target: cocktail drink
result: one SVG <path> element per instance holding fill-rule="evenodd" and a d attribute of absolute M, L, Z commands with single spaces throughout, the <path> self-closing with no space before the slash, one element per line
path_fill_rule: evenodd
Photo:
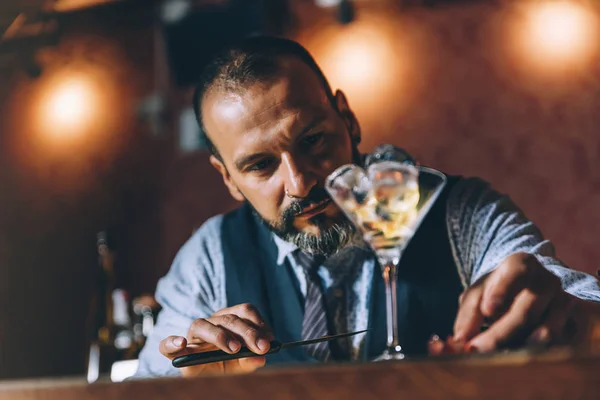
<path fill-rule="evenodd" d="M 387 349 L 375 360 L 403 359 L 404 355 L 398 337 L 396 290 L 397 270 L 403 251 L 414 235 L 420 224 L 441 192 L 447 180 L 444 174 L 433 169 L 393 160 L 384 160 L 370 164 L 366 170 L 354 164 L 345 165 L 339 168 L 328 177 L 326 188 L 333 199 L 346 215 L 361 231 L 365 240 L 375 252 L 382 269 L 386 292 L 387 338 Z"/>

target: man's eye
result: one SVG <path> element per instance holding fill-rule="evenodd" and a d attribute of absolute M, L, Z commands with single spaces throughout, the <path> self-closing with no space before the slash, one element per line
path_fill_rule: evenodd
<path fill-rule="evenodd" d="M 314 147 L 320 144 L 324 138 L 323 133 L 317 133 L 319 134 L 314 134 L 306 137 L 303 139 L 303 143 L 308 147 Z"/>
<path fill-rule="evenodd" d="M 266 160 L 262 160 L 254 164 L 248 168 L 248 171 L 262 171 L 269 167 L 272 163 L 272 160 L 268 159 L 264 159 Z"/>

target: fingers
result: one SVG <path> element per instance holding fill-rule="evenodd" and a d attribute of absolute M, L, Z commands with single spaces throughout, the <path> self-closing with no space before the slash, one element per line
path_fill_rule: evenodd
<path fill-rule="evenodd" d="M 186 338 L 179 336 L 170 336 L 161 341 L 159 349 L 163 355 L 171 360 L 184 355 L 217 349 L 232 354 L 239 352 L 243 345 L 247 346 L 253 353 L 264 354 L 270 350 L 270 341 L 275 339 L 270 328 L 265 322 L 258 310 L 250 304 L 242 304 L 237 306 L 227 308 L 219 311 L 209 318 L 203 318 L 195 320 L 190 327 Z M 207 373 L 240 373 L 251 372 L 265 365 L 266 357 L 250 357 L 241 359 L 190 367 L 182 369 L 184 375 L 195 375 Z"/>
<path fill-rule="evenodd" d="M 262 327 L 266 326 L 264 319 L 260 313 L 257 308 L 250 304 L 245 303 L 217 311 L 212 317 L 221 316 L 229 314 L 237 315 L 238 317 L 249 320 L 257 326 Z"/>
<path fill-rule="evenodd" d="M 232 314 L 219 316 L 210 318 L 211 322 L 216 325 L 222 327 L 238 336 L 249 349 L 255 353 L 260 354 L 266 353 L 270 347 L 270 343 L 269 338 L 273 336 L 266 333 L 251 321 L 247 319 L 243 319 L 236 315 Z"/>
<path fill-rule="evenodd" d="M 459 341 L 468 341 L 480 332 L 480 328 L 484 321 L 484 317 L 481 312 L 480 308 L 480 304 L 483 294 L 483 286 L 474 286 L 461 295 L 461 301 L 454 327 L 454 338 Z"/>
<path fill-rule="evenodd" d="M 455 339 L 460 340 L 472 340 L 470 344 L 480 351 L 489 351 L 524 339 L 530 334 L 532 329 L 543 320 L 550 303 L 562 291 L 560 280 L 542 266 L 535 256 L 523 253 L 517 253 L 506 258 L 496 269 L 477 285 L 467 290 L 463 296 L 455 324 Z M 491 327 L 484 333 L 478 332 L 484 321 L 492 321 Z"/>
<path fill-rule="evenodd" d="M 275 339 L 270 326 L 266 323 L 264 319 L 256 307 L 247 303 L 242 304 L 220 310 L 215 313 L 213 317 L 217 316 L 221 316 L 225 315 L 230 314 L 236 315 L 242 319 L 249 321 L 257 327 L 261 333 L 264 333 L 264 338 L 270 341 Z"/>
<path fill-rule="evenodd" d="M 266 362 L 266 358 L 263 356 L 259 357 L 251 357 L 228 361 L 224 363 L 215 363 L 193 367 L 182 368 L 182 372 L 184 376 L 193 376 L 201 374 L 222 373 L 247 373 L 252 372 L 264 366 Z M 211 344 L 205 342 L 198 344 L 189 343 L 186 339 L 180 336 L 169 336 L 160 342 L 159 347 L 159 351 L 170 360 L 189 354 L 205 351 Z"/>
<path fill-rule="evenodd" d="M 563 345 L 568 343 L 572 338 L 571 332 L 568 332 L 567 323 L 570 317 L 570 313 L 574 305 L 574 301 L 570 295 L 564 295 L 556 298 L 549 307 L 549 314 L 543 323 L 535 329 L 528 339 L 529 345 Z"/>
<path fill-rule="evenodd" d="M 499 318 L 488 330 L 474 338 L 469 345 L 479 351 L 485 352 L 494 350 L 498 348 L 522 343 L 531 332 L 531 330 L 542 322 L 550 312 L 549 308 L 551 303 L 563 293 L 560 280 L 542 266 L 535 256 L 524 254 L 516 254 L 509 257 L 489 276 L 484 285 L 483 296 L 481 300 L 481 311 L 484 316 L 493 319 Z M 546 329 L 541 329 L 538 335 L 546 335 Z M 560 324 L 560 320 L 552 323 Z"/>
<path fill-rule="evenodd" d="M 186 338 L 178 336 L 171 336 L 161 341 L 159 347 L 162 354 L 172 360 L 177 357 L 188 354 L 217 349 L 232 354 L 236 353 L 245 345 L 253 352 L 257 354 L 266 354 L 270 348 L 270 341 L 275 339 L 272 332 L 257 309 L 249 304 L 242 304 L 237 306 L 222 309 L 209 318 L 196 319 L 191 325 Z M 265 364 L 265 357 L 251 357 L 246 359 L 234 360 L 219 364 L 214 368 L 229 369 L 233 372 L 249 372 L 261 367 Z"/>
<path fill-rule="evenodd" d="M 227 314 L 212 317 L 208 319 L 197 319 L 192 325 L 188 333 L 188 342 L 193 343 L 206 342 L 214 345 L 218 348 L 229 353 L 234 353 L 238 352 L 244 343 L 252 352 L 259 354 L 265 354 L 270 348 L 269 334 L 266 334 L 253 323 L 234 314 Z"/>
<path fill-rule="evenodd" d="M 436 356 L 441 355 L 444 351 L 445 347 L 445 343 L 436 335 L 434 335 L 430 340 L 428 343 L 428 351 L 429 355 Z"/>
<path fill-rule="evenodd" d="M 171 360 L 179 356 L 187 354 L 186 348 L 187 342 L 185 338 L 178 336 L 169 336 L 161 341 L 159 345 L 159 349 L 160 353 Z"/>
<path fill-rule="evenodd" d="M 240 350 L 242 345 L 234 333 L 206 319 L 197 319 L 192 324 L 188 332 L 187 340 L 191 344 L 204 343 L 208 343 L 213 345 L 219 349 L 231 354 L 235 353 Z"/>
<path fill-rule="evenodd" d="M 242 304 L 220 310 L 215 313 L 213 317 L 226 315 L 230 314 L 235 315 L 247 322 L 251 322 L 250 325 L 254 325 L 259 331 L 260 336 L 268 341 L 271 341 L 275 339 L 271 327 L 267 324 L 257 308 L 251 304 L 247 303 Z"/>
<path fill-rule="evenodd" d="M 538 295 L 528 290 L 523 290 L 517 297 L 507 313 L 491 325 L 489 329 L 475 337 L 469 344 L 469 349 L 474 349 L 480 352 L 487 352 L 495 350 L 499 348 L 510 346 L 522 341 L 530 334 L 532 328 L 538 324 L 541 320 L 552 299 L 550 296 Z"/>
<path fill-rule="evenodd" d="M 433 335 L 428 344 L 428 348 L 429 354 L 433 356 L 448 355 L 453 355 L 462 354 L 466 351 L 465 347 L 465 343 L 461 341 L 457 341 L 454 337 L 450 336 L 443 342 L 437 335 Z"/>
<path fill-rule="evenodd" d="M 534 256 L 520 253 L 508 256 L 486 280 L 484 286 L 485 288 L 481 303 L 481 311 L 485 317 L 495 320 L 508 310 L 517 294 L 527 286 L 529 282 L 530 275 L 540 262 Z"/>

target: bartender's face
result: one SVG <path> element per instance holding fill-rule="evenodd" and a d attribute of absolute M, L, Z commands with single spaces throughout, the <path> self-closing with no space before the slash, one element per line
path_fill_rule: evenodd
<path fill-rule="evenodd" d="M 326 178 L 339 166 L 354 162 L 358 154 L 356 147 L 360 137 L 358 124 L 342 92 L 335 93 L 335 105 L 331 102 L 316 73 L 302 62 L 293 58 L 281 59 L 281 70 L 271 81 L 258 83 L 232 91 L 216 87 L 206 93 L 202 105 L 204 128 L 221 156 L 211 158 L 211 163 L 222 175 L 225 183 L 235 199 L 248 202 L 268 226 L 282 238 L 312 253 L 330 255 L 347 244 L 355 233 L 354 229 L 330 198 L 324 188 Z"/>

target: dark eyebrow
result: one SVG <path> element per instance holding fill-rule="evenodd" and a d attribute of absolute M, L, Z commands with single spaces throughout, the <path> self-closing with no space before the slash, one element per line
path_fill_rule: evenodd
<path fill-rule="evenodd" d="M 246 166 L 251 164 L 265 157 L 270 155 L 267 153 L 257 153 L 241 157 L 240 159 L 236 160 L 234 164 L 238 171 L 242 171 Z M 302 137 L 312 130 L 327 119 L 327 115 L 319 115 L 301 129 L 297 137 Z"/>
<path fill-rule="evenodd" d="M 236 168 L 240 171 L 242 171 L 246 166 L 251 164 L 261 159 L 262 158 L 269 156 L 269 154 L 265 153 L 255 153 L 257 154 L 248 155 L 236 160 L 234 164 Z"/>
<path fill-rule="evenodd" d="M 310 123 L 303 127 L 298 136 L 298 137 L 302 137 L 327 119 L 327 115 L 320 115 L 316 117 L 310 122 Z"/>

